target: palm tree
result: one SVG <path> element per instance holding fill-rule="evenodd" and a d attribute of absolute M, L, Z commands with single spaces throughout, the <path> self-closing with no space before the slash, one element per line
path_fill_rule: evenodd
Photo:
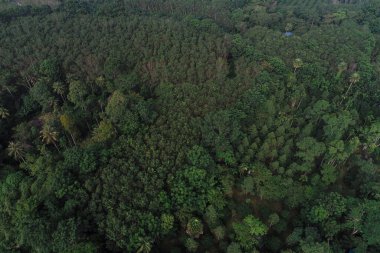
<path fill-rule="evenodd" d="M 8 153 L 8 155 L 13 157 L 13 158 L 17 160 L 21 160 L 24 162 L 25 162 L 24 157 L 25 157 L 25 153 L 24 146 L 22 143 L 18 142 L 12 142 L 14 141 L 10 142 L 7 149 Z"/>
<path fill-rule="evenodd" d="M 303 66 L 303 62 L 302 59 L 298 58 L 297 58 L 293 61 L 294 73 L 295 73 L 297 69 L 301 68 Z"/>
<path fill-rule="evenodd" d="M 3 119 L 7 118 L 9 115 L 9 113 L 7 109 L 3 107 L 0 107 L 0 118 Z"/>
<path fill-rule="evenodd" d="M 59 151 L 59 149 L 56 143 L 58 138 L 58 133 L 53 127 L 49 125 L 45 125 L 41 131 L 40 132 L 42 140 L 47 144 L 53 144 L 58 151 Z"/>
<path fill-rule="evenodd" d="M 350 82 L 350 86 L 348 90 L 351 88 L 351 85 L 356 83 L 360 81 L 360 74 L 357 72 L 356 72 L 352 74 L 349 80 Z"/>

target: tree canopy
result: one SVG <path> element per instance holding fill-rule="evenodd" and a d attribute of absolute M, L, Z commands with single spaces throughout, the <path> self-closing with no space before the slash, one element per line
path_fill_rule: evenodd
<path fill-rule="evenodd" d="M 376 0 L 281 0 L 277 1 L 255 0 L 98 0 L 94 1 L 56 0 L 0 0 L 0 252 L 20 253 L 175 252 L 370 252 L 380 252 L 380 102 L 380 2 Z"/>

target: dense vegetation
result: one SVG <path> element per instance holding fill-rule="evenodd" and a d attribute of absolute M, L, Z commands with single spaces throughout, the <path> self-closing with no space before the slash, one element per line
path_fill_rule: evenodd
<path fill-rule="evenodd" d="M 278 0 L 135 0 L 61 1 L 60 5 L 27 5 L 1 0 L 0 8 L 0 252 L 72 253 L 119 252 L 284 252 L 324 253 L 329 252 L 380 252 L 380 1 L 376 0 Z"/>

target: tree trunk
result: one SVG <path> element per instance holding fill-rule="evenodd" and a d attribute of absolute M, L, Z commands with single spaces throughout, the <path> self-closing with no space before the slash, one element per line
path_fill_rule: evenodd
<path fill-rule="evenodd" d="M 70 131 L 69 133 L 74 144 L 74 146 L 77 146 L 75 139 L 71 133 Z"/>
<path fill-rule="evenodd" d="M 350 90 L 353 84 L 353 82 L 350 82 L 350 84 L 343 97 L 340 103 L 338 104 L 341 105 L 344 99 Z"/>

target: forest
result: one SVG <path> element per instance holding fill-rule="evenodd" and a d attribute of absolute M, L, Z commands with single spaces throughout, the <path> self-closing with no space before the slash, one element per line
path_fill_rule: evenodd
<path fill-rule="evenodd" d="M 380 247 L 380 0 L 28 0 L 0 0 L 0 253 L 178 253 L 183 252 L 232 253 L 379 253 Z"/>

